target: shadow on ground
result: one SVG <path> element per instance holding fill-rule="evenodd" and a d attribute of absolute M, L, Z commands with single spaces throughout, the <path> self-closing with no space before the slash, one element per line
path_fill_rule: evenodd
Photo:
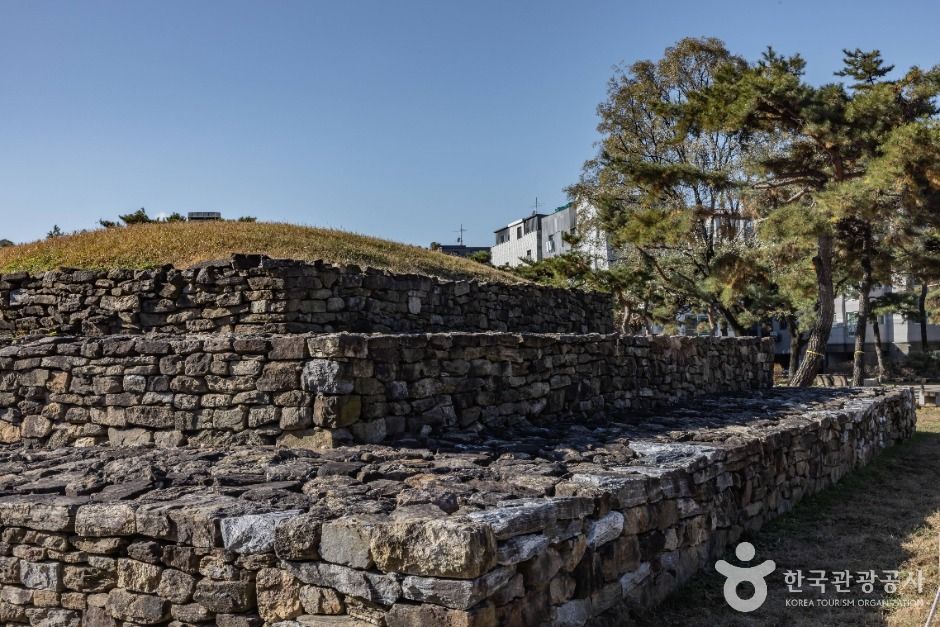
<path fill-rule="evenodd" d="M 724 578 L 713 571 L 703 571 L 652 611 L 630 619 L 607 615 L 604 625 L 624 624 L 648 626 L 681 625 L 716 627 L 754 625 L 923 625 L 940 578 L 937 567 L 937 533 L 940 528 L 940 409 L 919 412 L 917 434 L 909 441 L 886 450 L 868 466 L 853 473 L 833 487 L 801 502 L 791 513 L 773 521 L 749 538 L 756 548 L 755 563 L 773 558 L 777 568 L 767 579 L 769 596 L 763 606 L 749 615 L 736 612 L 725 603 L 722 593 Z M 783 572 L 802 570 L 807 577 L 810 570 L 824 570 L 830 578 L 834 571 L 874 571 L 883 578 L 886 570 L 914 570 L 915 580 L 907 584 L 902 572 L 899 594 L 887 595 L 878 583 L 871 594 L 864 594 L 860 584 L 853 580 L 847 593 L 836 592 L 829 583 L 824 594 L 803 584 L 803 594 L 788 592 Z M 917 592 L 916 567 L 923 571 L 923 591 Z M 730 550 L 724 559 L 738 564 Z M 799 600 L 813 605 L 795 606 Z M 750 593 L 742 587 L 742 597 Z"/>

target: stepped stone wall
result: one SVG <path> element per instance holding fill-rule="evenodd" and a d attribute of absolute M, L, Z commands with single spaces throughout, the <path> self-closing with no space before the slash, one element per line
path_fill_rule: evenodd
<path fill-rule="evenodd" d="M 772 389 L 772 343 L 754 338 L 629 337 L 613 334 L 610 296 L 545 288 L 443 280 L 241 255 L 188 269 L 63 271 L 0 276 L 0 449 L 0 623 L 15 625 L 116 627 L 120 625 L 322 626 L 345 627 L 584 625 L 602 614 L 652 606 L 740 537 L 871 459 L 880 449 L 911 436 L 915 419 L 911 390 Z"/>
<path fill-rule="evenodd" d="M 424 449 L 365 446 L 318 452 L 250 447 L 230 450 L 106 448 L 29 451 L 11 446 L 0 450 L 0 621 L 13 624 L 107 627 L 132 624 L 301 625 L 476 626 L 582 625 L 608 610 L 623 618 L 631 607 L 652 605 L 735 541 L 872 458 L 881 449 L 910 436 L 915 424 L 911 391 L 774 390 L 662 412 L 655 424 L 573 424 L 551 436 L 543 429 L 509 430 L 478 446 Z"/>
<path fill-rule="evenodd" d="M 450 281 L 415 275 L 400 275 L 352 266 L 336 267 L 321 262 L 309 263 L 239 255 L 230 260 L 206 263 L 184 270 L 168 267 L 152 270 L 63 270 L 34 274 L 21 273 L 0 275 L 0 333 L 20 335 L 42 332 L 89 335 L 143 332 L 398 332 L 481 331 L 607 333 L 613 331 L 613 305 L 608 294 L 551 288 L 529 284 L 512 285 L 472 281 Z"/>
<path fill-rule="evenodd" d="M 0 441 L 51 447 L 109 445 L 216 446 L 246 444 L 317 448 L 355 442 L 373 443 L 404 435 L 415 437 L 459 431 L 471 441 L 477 431 L 532 421 L 546 424 L 570 416 L 616 415 L 656 407 L 705 394 L 758 390 L 772 385 L 772 343 L 754 338 L 708 338 L 478 333 L 395 335 L 342 333 L 279 335 L 149 335 L 96 338 L 49 337 L 36 341 L 14 342 L 0 350 Z"/>

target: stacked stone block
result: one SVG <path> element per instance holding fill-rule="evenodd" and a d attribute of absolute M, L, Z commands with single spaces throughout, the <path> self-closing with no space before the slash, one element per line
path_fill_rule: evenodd
<path fill-rule="evenodd" d="M 148 335 L 95 338 L 50 337 L 37 341 L 10 344 L 0 350 L 0 441 L 52 447 L 110 445 L 213 446 L 248 444 L 316 448 L 354 442 L 374 443 L 404 435 L 425 436 L 459 430 L 472 440 L 476 432 L 531 421 L 547 424 L 569 416 L 620 415 L 710 393 L 746 391 L 770 386 L 773 345 L 753 338 L 686 338 L 577 335 L 446 333 L 413 335 L 351 334 L 245 335 Z"/>
<path fill-rule="evenodd" d="M 518 443 L 532 439 L 534 431 L 506 433 L 498 448 L 478 446 L 452 452 L 367 446 L 320 452 L 245 448 L 208 452 L 197 449 L 61 449 L 49 452 L 8 449 L 0 453 L 0 534 L 0 620 L 13 624 L 54 625 L 184 624 L 251 625 L 580 625 L 622 604 L 651 605 L 740 537 L 872 458 L 880 449 L 909 436 L 915 424 L 910 390 L 887 393 L 797 394 L 803 410 L 793 411 L 794 394 L 767 393 L 729 407 L 734 426 L 715 426 L 716 403 L 660 415 L 658 428 L 613 423 L 605 434 L 586 435 L 576 424 L 534 449 Z M 628 438 L 634 456 L 629 464 L 601 465 L 591 460 L 614 440 Z M 672 439 L 680 430 L 696 436 L 687 442 Z"/>
<path fill-rule="evenodd" d="M 0 276 L 0 543 L 0 623 L 40 625 L 409 626 L 582 625 L 609 611 L 653 604 L 739 537 L 911 434 L 914 422 L 911 392 L 771 390 L 772 345 L 754 338 L 649 338 L 612 335 L 610 297 L 583 292 L 434 279 L 246 256 L 186 269 L 70 271 Z"/>
<path fill-rule="evenodd" d="M 612 301 L 608 294 L 551 288 L 536 285 L 438 279 L 424 276 L 393 274 L 372 269 L 238 255 L 229 260 L 210 262 L 184 270 L 167 267 L 151 270 L 61 270 L 34 274 L 22 273 L 0 275 L 0 334 L 23 335 L 42 333 L 97 335 L 143 332 L 263 332 L 276 333 L 353 331 L 366 332 L 502 331 L 531 332 L 606 333 L 613 331 Z"/>

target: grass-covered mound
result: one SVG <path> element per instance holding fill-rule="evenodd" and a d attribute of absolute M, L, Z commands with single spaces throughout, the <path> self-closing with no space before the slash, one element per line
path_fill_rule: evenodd
<path fill-rule="evenodd" d="M 260 223 L 225 221 L 204 222 L 156 223 L 90 231 L 0 249 L 0 272 L 41 271 L 64 267 L 91 269 L 124 268 L 144 269 L 170 264 L 183 269 L 201 261 L 225 258 L 234 253 L 260 253 L 272 257 L 311 261 L 321 259 L 332 264 L 379 268 L 401 273 L 416 273 L 446 278 L 469 278 L 506 282 L 520 282 L 515 276 L 470 260 L 446 255 L 414 246 L 337 230 L 308 227 L 279 223 Z"/>

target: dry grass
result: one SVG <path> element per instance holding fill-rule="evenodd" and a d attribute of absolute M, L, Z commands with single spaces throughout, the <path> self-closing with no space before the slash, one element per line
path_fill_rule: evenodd
<path fill-rule="evenodd" d="M 767 578 L 769 595 L 764 605 L 752 614 L 741 614 L 731 609 L 724 601 L 721 590 L 724 579 L 713 572 L 703 572 L 663 602 L 657 610 L 639 618 L 640 625 L 698 625 L 707 627 L 749 625 L 884 625 L 907 627 L 922 626 L 939 583 L 937 543 L 940 530 L 940 409 L 920 410 L 917 433 L 911 440 L 888 449 L 866 467 L 844 478 L 838 485 L 803 501 L 789 514 L 773 521 L 750 539 L 757 550 L 757 560 L 774 559 L 778 568 Z M 884 593 L 864 595 L 854 583 L 849 593 L 839 595 L 830 588 L 823 594 L 804 594 L 801 598 L 814 599 L 815 607 L 787 607 L 787 600 L 801 597 L 787 592 L 783 571 L 802 570 L 805 574 L 810 570 L 875 570 L 880 577 L 883 570 L 923 571 L 923 590 L 919 594 L 914 585 L 890 596 Z M 818 604 L 838 597 L 855 598 L 856 607 L 822 607 Z M 883 604 L 862 607 L 857 604 L 865 598 Z M 732 551 L 724 558 L 734 562 Z"/>
<path fill-rule="evenodd" d="M 41 271 L 64 267 L 93 269 L 110 268 L 147 268 L 170 264 L 183 268 L 201 261 L 224 258 L 233 253 L 262 253 L 272 257 L 305 260 L 323 260 L 333 264 L 353 264 L 405 273 L 417 273 L 447 278 L 468 278 L 504 282 L 521 282 L 515 276 L 476 262 L 404 244 L 342 231 L 275 223 L 224 222 L 212 222 L 147 224 L 121 228 L 97 230 L 0 249 L 0 272 Z"/>

